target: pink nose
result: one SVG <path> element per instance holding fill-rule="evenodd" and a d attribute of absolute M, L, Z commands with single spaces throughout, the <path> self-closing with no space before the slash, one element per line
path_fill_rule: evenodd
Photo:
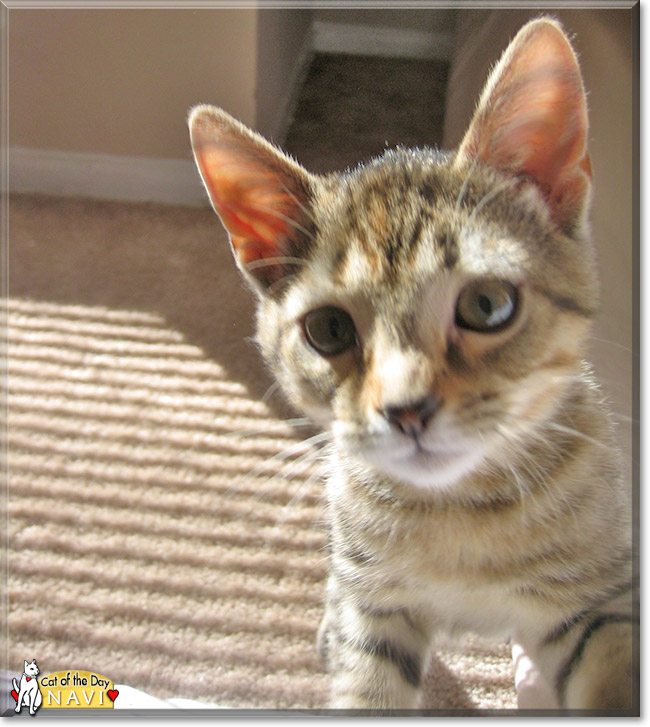
<path fill-rule="evenodd" d="M 432 417 L 439 407 L 441 402 L 437 397 L 431 396 L 426 396 L 420 400 L 403 406 L 389 406 L 385 407 L 382 413 L 387 420 L 394 426 L 403 433 L 416 439 L 424 430 Z"/>

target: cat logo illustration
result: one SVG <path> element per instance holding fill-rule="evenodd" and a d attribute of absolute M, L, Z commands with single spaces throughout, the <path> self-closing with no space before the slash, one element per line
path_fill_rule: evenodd
<path fill-rule="evenodd" d="M 31 663 L 24 661 L 24 672 L 21 677 L 19 685 L 14 677 L 13 682 L 13 689 L 11 693 L 17 703 L 15 708 L 15 712 L 20 713 L 23 706 L 28 706 L 30 715 L 35 715 L 36 711 L 42 704 L 42 696 L 39 683 L 37 677 L 39 673 L 39 669 L 34 658 Z"/>

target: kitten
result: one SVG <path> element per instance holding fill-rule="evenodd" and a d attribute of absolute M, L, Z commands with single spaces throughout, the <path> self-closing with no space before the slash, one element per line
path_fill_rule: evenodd
<path fill-rule="evenodd" d="M 332 708 L 416 708 L 433 638 L 441 630 L 508 638 L 531 660 L 549 695 L 548 708 L 632 708 L 638 668 L 634 661 L 630 504 L 608 418 L 584 357 L 587 335 L 598 305 L 598 283 L 587 223 L 592 174 L 586 146 L 588 122 L 584 88 L 575 55 L 558 22 L 544 18 L 528 23 L 514 39 L 491 74 L 465 137 L 456 153 L 398 149 L 349 172 L 316 177 L 218 108 L 196 106 L 189 121 L 196 162 L 214 207 L 228 231 L 237 263 L 259 297 L 257 328 L 261 351 L 291 402 L 332 433 L 326 489 L 331 545 L 327 606 L 319 638 L 332 674 Z"/>
<path fill-rule="evenodd" d="M 42 704 L 42 697 L 37 677 L 39 673 L 39 669 L 34 658 L 30 664 L 24 659 L 24 672 L 21 678 L 19 685 L 14 677 L 13 680 L 13 693 L 17 703 L 15 709 L 15 713 L 20 713 L 22 706 L 28 706 L 30 715 L 34 715 L 36 711 Z"/>

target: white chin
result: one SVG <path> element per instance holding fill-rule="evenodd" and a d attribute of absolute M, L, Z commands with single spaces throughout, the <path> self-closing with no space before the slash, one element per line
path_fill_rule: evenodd
<path fill-rule="evenodd" d="M 365 459 L 376 468 L 391 478 L 410 484 L 423 489 L 433 489 L 442 490 L 451 488 L 462 479 L 477 469 L 483 459 L 483 453 L 477 448 L 476 450 L 447 453 L 443 451 L 435 452 L 418 449 L 403 457 L 388 457 L 385 452 L 376 451 L 371 454 L 366 453 Z"/>

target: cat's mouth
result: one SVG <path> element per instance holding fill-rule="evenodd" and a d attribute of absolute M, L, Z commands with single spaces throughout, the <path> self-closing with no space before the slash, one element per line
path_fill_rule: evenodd
<path fill-rule="evenodd" d="M 428 448 L 422 445 L 420 441 L 416 439 L 414 451 L 405 458 L 417 463 L 428 464 L 434 465 L 437 462 L 444 463 L 462 456 L 462 452 L 445 449 L 435 448 Z"/>
<path fill-rule="evenodd" d="M 356 454 L 373 467 L 392 479 L 411 484 L 421 488 L 442 489 L 451 487 L 476 468 L 484 457 L 483 448 L 467 443 L 463 446 L 441 444 L 433 446 L 418 438 L 406 440 L 399 441 L 387 446 L 385 442 L 381 446 L 376 443 L 357 449 Z"/>
<path fill-rule="evenodd" d="M 438 489 L 444 489 L 452 487 L 475 469 L 483 459 L 483 452 L 478 448 L 464 448 L 428 447 L 419 442 L 415 442 L 409 454 L 403 455 L 384 465 L 385 473 L 420 487 Z"/>
<path fill-rule="evenodd" d="M 331 433 L 339 451 L 345 451 L 356 461 L 393 480 L 420 488 L 440 490 L 452 488 L 471 473 L 476 471 L 489 455 L 487 442 L 482 439 L 478 440 L 459 431 L 450 423 L 441 431 L 439 427 L 434 431 L 430 429 L 416 436 L 380 429 L 360 432 L 359 428 L 337 420 L 332 424 Z"/>
<path fill-rule="evenodd" d="M 420 441 L 416 439 L 410 448 L 410 452 L 397 457 L 396 462 L 402 464 L 407 467 L 415 467 L 422 468 L 428 471 L 435 470 L 446 467 L 459 460 L 462 460 L 468 453 L 464 449 L 441 447 L 429 447 L 425 445 Z"/>

